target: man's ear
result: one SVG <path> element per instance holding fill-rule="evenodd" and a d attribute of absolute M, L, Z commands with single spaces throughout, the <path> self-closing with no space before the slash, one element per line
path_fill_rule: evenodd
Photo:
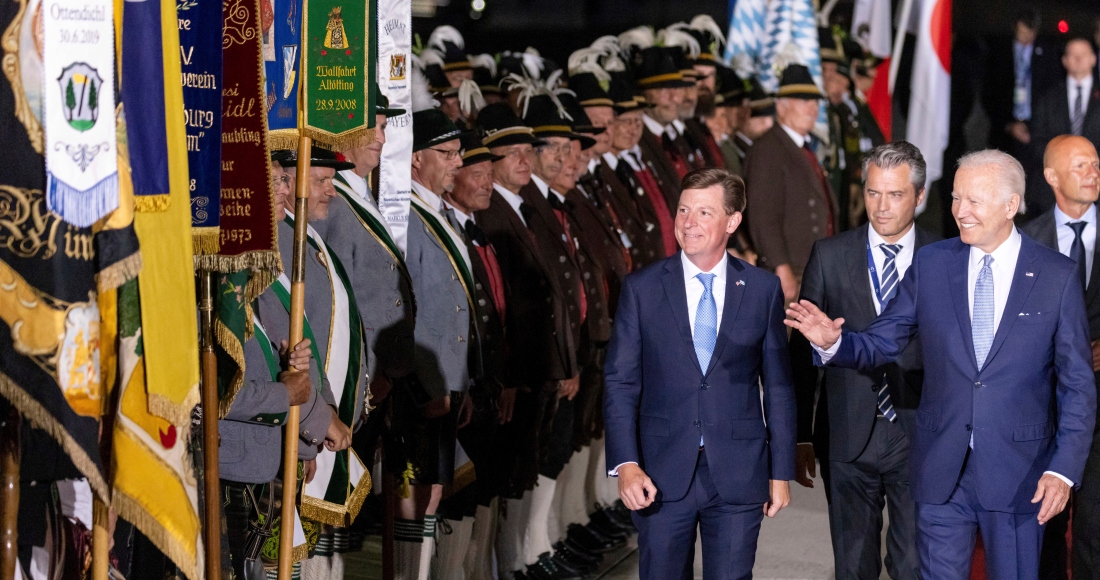
<path fill-rule="evenodd" d="M 727 223 L 727 227 L 726 232 L 731 235 L 734 233 L 741 223 L 743 219 L 743 216 L 741 212 L 734 212 L 729 218 Z"/>
<path fill-rule="evenodd" d="M 422 155 L 420 151 L 412 152 L 411 163 L 412 168 L 420 169 L 422 162 Z"/>
<path fill-rule="evenodd" d="M 1053 189 L 1058 189 L 1058 179 L 1057 174 L 1053 168 L 1048 167 L 1043 170 L 1043 175 L 1046 181 L 1051 187 Z"/>

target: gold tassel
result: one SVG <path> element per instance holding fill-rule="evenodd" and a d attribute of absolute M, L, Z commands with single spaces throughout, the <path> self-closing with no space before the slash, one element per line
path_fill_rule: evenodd
<path fill-rule="evenodd" d="M 150 213 L 166 211 L 170 206 L 170 194 L 158 194 L 156 195 L 145 195 L 135 196 L 135 209 L 139 212 Z"/>
<path fill-rule="evenodd" d="M 303 128 L 304 134 L 313 139 L 316 145 L 329 150 L 348 150 L 367 146 L 374 142 L 375 134 L 375 128 L 360 127 L 337 135 L 317 128 L 307 126 Z"/>
<path fill-rule="evenodd" d="M 127 282 L 134 279 L 139 275 L 143 265 L 141 253 L 138 251 L 98 272 L 95 276 L 95 280 L 98 289 L 100 293 L 116 289 L 120 287 Z"/>
<path fill-rule="evenodd" d="M 284 150 L 296 150 L 299 137 L 297 129 L 279 129 L 277 130 L 272 130 L 268 132 L 267 143 L 269 151 Z"/>
<path fill-rule="evenodd" d="M 215 319 L 215 335 L 217 342 L 228 355 L 238 364 L 239 368 L 228 386 L 226 395 L 219 402 L 219 419 L 223 419 L 227 415 L 236 396 L 242 386 L 245 368 L 245 362 L 242 343 L 238 342 L 237 338 L 224 324 L 220 319 Z"/>
<path fill-rule="evenodd" d="M 150 413 L 166 420 L 176 426 L 177 430 L 181 431 L 181 437 L 190 430 L 191 422 L 190 417 L 191 411 L 200 401 L 201 396 L 197 383 L 191 387 L 186 399 L 177 404 L 167 397 L 156 393 L 148 393 L 148 409 Z"/>
<path fill-rule="evenodd" d="M 202 255 L 216 254 L 220 249 L 220 227 L 192 227 L 192 234 L 193 253 L 195 256 Z"/>
<path fill-rule="evenodd" d="M 122 518 L 138 527 L 142 534 L 148 537 L 158 549 L 166 555 L 180 570 L 188 578 L 199 578 L 202 571 L 198 567 L 195 557 L 187 552 L 185 548 L 175 541 L 166 531 L 158 520 L 151 515 L 136 501 L 122 493 L 114 493 L 111 505 Z"/>

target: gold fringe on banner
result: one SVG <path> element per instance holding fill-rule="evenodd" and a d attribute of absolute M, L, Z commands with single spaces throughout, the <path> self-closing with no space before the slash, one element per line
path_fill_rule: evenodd
<path fill-rule="evenodd" d="M 242 344 L 238 341 L 236 336 L 227 328 L 221 320 L 217 319 L 215 323 L 215 338 L 224 351 L 237 363 L 238 369 L 230 383 L 227 387 L 225 396 L 219 402 L 219 419 L 224 419 L 230 410 L 232 404 L 242 385 L 245 368 L 245 361 Z M 250 303 L 245 306 L 247 312 L 248 326 L 251 331 L 252 313 Z"/>
<path fill-rule="evenodd" d="M 299 134 L 297 129 L 278 129 L 268 131 L 267 142 L 269 151 L 284 150 L 297 150 Z"/>
<path fill-rule="evenodd" d="M 167 210 L 170 205 L 170 194 L 158 194 L 154 195 L 145 195 L 135 196 L 135 205 L 136 211 L 145 213 L 162 212 Z"/>
<path fill-rule="evenodd" d="M 220 248 L 220 228 L 215 226 L 213 227 L 192 227 L 192 246 L 194 256 L 216 254 Z"/>
<path fill-rule="evenodd" d="M 108 503 L 110 495 L 109 489 L 98 467 L 62 425 L 36 400 L 4 373 L 0 370 L 0 395 L 7 399 L 34 428 L 42 429 L 54 439 L 73 462 L 75 466 L 87 479 L 92 490 L 102 502 Z"/>
<path fill-rule="evenodd" d="M 175 403 L 167 396 L 157 393 L 148 393 L 148 406 L 149 412 L 174 424 L 178 430 L 188 430 L 191 424 L 190 419 L 191 409 L 199 403 L 201 398 L 200 388 L 192 388 L 181 403 Z"/>
<path fill-rule="evenodd" d="M 476 473 L 474 464 L 471 461 L 455 469 L 452 483 L 444 487 L 443 492 L 443 498 L 445 499 L 450 497 L 457 493 L 476 481 Z"/>
<path fill-rule="evenodd" d="M 187 552 L 185 548 L 171 538 L 164 528 L 163 523 L 158 521 L 151 515 L 137 502 L 123 493 L 114 493 L 112 499 L 111 506 L 118 514 L 122 518 L 136 526 L 156 547 L 174 563 L 187 578 L 201 578 L 194 554 Z"/>
<path fill-rule="evenodd" d="M 347 498 L 344 505 L 337 504 L 300 493 L 301 500 L 299 509 L 301 517 L 338 527 L 345 527 L 351 524 L 358 515 L 366 498 L 371 491 L 372 483 L 369 466 Z M 354 457 L 349 456 L 349 465 Z M 349 449 L 349 455 L 355 452 Z M 357 455 L 353 459 L 358 460 Z"/>
<path fill-rule="evenodd" d="M 137 277 L 140 273 L 143 265 L 141 252 L 139 251 L 103 269 L 95 275 L 95 279 L 99 292 L 104 292 L 118 288 L 127 282 Z"/>
<path fill-rule="evenodd" d="M 274 251 L 255 251 L 233 256 L 219 254 L 197 255 L 193 256 L 193 262 L 195 269 L 200 269 L 223 273 L 231 273 L 246 269 L 252 270 L 252 277 L 246 290 L 246 296 L 249 301 L 255 299 L 283 270 L 280 254 Z M 257 276 L 261 277 L 259 282 L 264 282 L 257 292 L 250 294 L 247 290 L 252 287 Z"/>
<path fill-rule="evenodd" d="M 364 147 L 374 142 L 376 129 L 363 127 L 337 135 L 311 126 L 307 126 L 302 129 L 305 136 L 310 137 L 316 145 L 326 149 L 340 151 Z"/>

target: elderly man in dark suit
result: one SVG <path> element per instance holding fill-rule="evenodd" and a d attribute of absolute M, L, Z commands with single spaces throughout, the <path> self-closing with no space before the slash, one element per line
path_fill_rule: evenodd
<path fill-rule="evenodd" d="M 1046 179 L 1054 191 L 1056 205 L 1024 226 L 1023 231 L 1040 243 L 1075 260 L 1081 284 L 1084 289 L 1093 357 L 1093 372 L 1100 369 L 1100 279 L 1097 275 L 1097 212 L 1096 203 L 1100 189 L 1100 164 L 1095 147 L 1083 137 L 1064 135 L 1054 138 L 1047 147 L 1044 162 Z M 1100 439 L 1094 437 L 1084 477 L 1077 491 L 1073 509 L 1073 578 L 1100 578 Z M 1050 522 L 1044 538 L 1041 578 L 1066 578 L 1067 562 L 1066 530 L 1068 523 L 1068 512 L 1064 512 Z M 1100 373 L 1096 381 L 1100 385 Z"/>
<path fill-rule="evenodd" d="M 793 332 L 790 344 L 798 404 L 799 444 L 796 456 L 797 482 L 807 487 L 813 487 L 815 443 L 821 452 L 822 474 L 829 498 L 830 525 L 837 578 L 878 579 L 881 570 L 880 545 L 883 506 L 889 513 L 886 566 L 891 578 L 919 579 L 912 497 L 909 490 L 909 436 L 919 398 L 923 373 L 919 341 L 912 341 L 898 362 L 868 371 L 834 368 L 826 369 L 822 394 L 818 397 L 819 381 L 809 342 L 798 332 Z M 925 195 L 926 164 L 918 149 L 908 142 L 892 142 L 872 149 L 864 159 L 864 198 L 869 224 L 815 243 L 803 280 L 800 298 L 815 303 L 833 318 L 845 318 L 847 328 L 858 331 L 869 325 L 893 298 L 918 249 L 939 239 L 914 224 L 915 210 Z M 814 401 L 819 400 L 815 422 Z"/>
<path fill-rule="evenodd" d="M 836 201 L 823 169 L 809 146 L 808 137 L 818 116 L 820 101 L 824 96 L 815 84 L 806 66 L 792 63 L 783 73 L 776 101 L 776 125 L 755 142 L 746 157 L 743 170 L 748 193 L 748 211 L 746 218 L 760 265 L 775 272 L 782 282 L 784 295 L 790 301 L 797 297 L 800 280 L 814 242 L 837 231 Z"/>
<path fill-rule="evenodd" d="M 1100 87 L 1093 75 L 1097 59 L 1091 43 L 1084 39 L 1075 39 L 1067 43 L 1062 61 L 1067 74 L 1063 82 L 1059 82 L 1040 99 L 1034 112 L 1032 123 L 1032 148 L 1035 167 L 1042 167 L 1041 160 L 1047 145 L 1055 136 L 1068 134 L 1083 136 L 1095 146 L 1100 147 Z M 1034 171 L 1029 175 L 1028 188 L 1028 204 L 1038 213 L 1050 209 L 1054 204 L 1054 197 L 1051 189 L 1039 171 Z"/>

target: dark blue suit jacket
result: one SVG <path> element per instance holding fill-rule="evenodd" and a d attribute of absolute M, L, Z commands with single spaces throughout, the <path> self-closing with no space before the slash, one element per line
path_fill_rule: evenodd
<path fill-rule="evenodd" d="M 978 371 L 973 346 L 967 275 L 970 247 L 955 238 L 920 248 L 896 295 L 881 316 L 861 333 L 844 332 L 839 351 L 828 364 L 862 369 L 876 367 L 895 360 L 919 327 L 925 368 L 923 389 L 911 445 L 911 489 L 915 502 L 941 505 L 949 499 L 963 466 L 972 434 L 978 479 L 977 497 L 985 510 L 1020 513 L 1036 512 L 1041 504 L 1030 504 L 1043 471 L 1055 471 L 1079 485 L 1092 440 L 1096 409 L 1096 393 L 1083 292 L 1075 278 L 1073 261 L 1040 245 L 1025 235 L 1004 312 L 984 367 Z"/>
<path fill-rule="evenodd" d="M 730 504 L 762 504 L 769 500 L 769 479 L 786 480 L 794 478 L 795 406 L 784 319 L 784 304 L 778 277 L 733 258 L 729 257 L 722 321 L 709 369 L 700 369 L 690 328 L 683 268 L 680 252 L 625 278 L 605 366 L 606 390 L 604 407 L 607 461 L 609 469 L 626 462 L 638 462 L 658 487 L 658 501 L 677 501 L 687 494 L 698 456 L 700 435 L 704 435 L 710 474 L 721 497 Z M 760 399 L 760 384 L 764 394 L 763 412 Z"/>

